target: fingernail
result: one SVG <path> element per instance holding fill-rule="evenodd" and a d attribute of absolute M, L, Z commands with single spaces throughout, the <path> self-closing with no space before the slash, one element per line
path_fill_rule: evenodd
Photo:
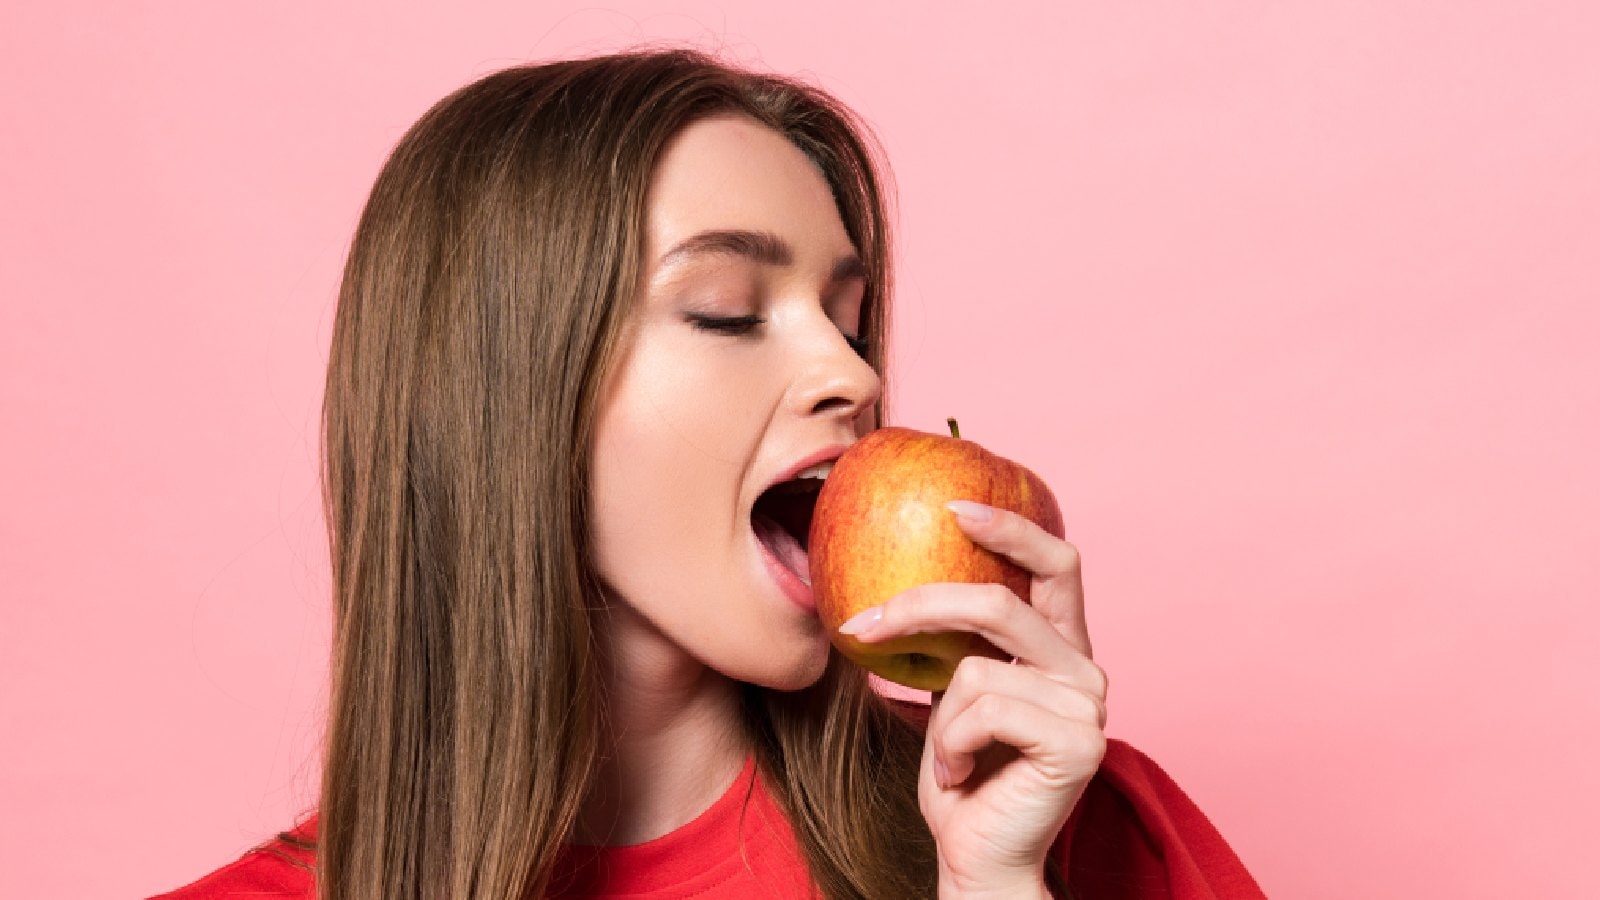
<path fill-rule="evenodd" d="M 857 634 L 868 630 L 880 621 L 882 614 L 882 605 L 864 610 L 843 623 L 838 629 L 840 633 L 849 634 Z"/>
<path fill-rule="evenodd" d="M 942 759 L 936 757 L 934 761 L 934 768 L 936 780 L 941 788 L 948 788 L 950 785 L 950 776 L 948 768 Z"/>
<path fill-rule="evenodd" d="M 955 513 L 959 516 L 977 522 L 986 522 L 992 520 L 994 512 L 993 508 L 980 503 L 963 500 L 953 500 L 946 503 L 946 508 Z"/>

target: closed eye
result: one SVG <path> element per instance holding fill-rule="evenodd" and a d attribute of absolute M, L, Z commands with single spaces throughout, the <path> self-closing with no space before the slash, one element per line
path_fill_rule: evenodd
<path fill-rule="evenodd" d="M 690 314 L 689 318 L 697 329 L 719 333 L 741 335 L 747 334 L 766 321 L 763 317 L 751 315 L 734 317 L 714 317 L 697 314 Z"/>
<path fill-rule="evenodd" d="M 732 317 L 716 317 L 690 313 L 688 317 L 697 330 L 741 336 L 750 334 L 759 325 L 765 324 L 766 319 L 759 316 L 751 315 Z M 842 335 L 849 346 L 863 359 L 867 358 L 869 346 L 868 340 L 847 335 Z"/>

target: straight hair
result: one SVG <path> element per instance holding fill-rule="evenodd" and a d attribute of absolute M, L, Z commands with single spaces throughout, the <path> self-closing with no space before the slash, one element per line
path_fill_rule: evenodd
<path fill-rule="evenodd" d="M 334 592 L 331 683 L 316 836 L 314 876 L 320 900 L 415 900 L 543 897 L 597 772 L 605 712 L 594 616 L 603 605 L 589 547 L 590 458 L 602 382 L 613 366 L 642 281 L 647 188 L 664 147 L 687 124 L 714 114 L 745 115 L 791 140 L 822 171 L 867 274 L 862 330 L 871 366 L 883 375 L 891 275 L 887 167 L 869 126 L 826 92 L 794 79 L 743 71 L 696 49 L 643 49 L 602 56 L 512 67 L 488 75 L 438 101 L 405 133 L 381 168 L 358 222 L 343 272 L 327 372 L 322 424 L 322 478 Z M 745 684 L 740 719 L 764 786 L 790 823 L 812 880 L 826 898 L 934 898 L 938 850 L 919 809 L 917 787 L 927 710 L 880 696 L 861 669 L 834 653 L 817 684 L 791 693 Z M 1052 857 L 1046 879 L 1059 896 L 1067 896 L 1063 874 Z M 871 413 L 879 424 L 888 418 L 881 398 Z"/>

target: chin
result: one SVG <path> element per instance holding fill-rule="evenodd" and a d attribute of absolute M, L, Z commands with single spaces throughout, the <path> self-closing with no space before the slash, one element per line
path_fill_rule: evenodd
<path fill-rule="evenodd" d="M 822 679 L 827 670 L 831 653 L 825 639 L 813 654 L 779 671 L 767 671 L 750 673 L 747 677 L 740 679 L 767 689 L 785 692 L 791 692 L 810 688 Z"/>

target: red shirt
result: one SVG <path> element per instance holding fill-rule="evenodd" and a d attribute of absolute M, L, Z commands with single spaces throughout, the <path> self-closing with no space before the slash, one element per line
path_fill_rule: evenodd
<path fill-rule="evenodd" d="M 1070 888 L 1083 900 L 1126 900 L 1152 898 L 1182 900 L 1231 900 L 1266 896 L 1227 843 L 1191 799 L 1147 756 L 1121 740 L 1110 739 L 1100 768 L 1067 821 L 1052 851 L 1065 863 Z M 755 772 L 753 755 L 728 791 L 695 820 L 655 840 L 633 846 L 564 846 L 552 882 L 553 898 L 688 898 L 715 900 L 810 898 L 808 875 L 788 824 L 756 778 L 741 829 L 740 809 Z M 214 900 L 220 898 L 313 898 L 311 872 L 290 860 L 310 865 L 312 854 L 275 839 L 188 886 L 151 900 Z M 291 832 L 308 841 L 315 837 L 315 814 Z M 737 846 L 741 830 L 744 838 L 743 858 Z"/>

